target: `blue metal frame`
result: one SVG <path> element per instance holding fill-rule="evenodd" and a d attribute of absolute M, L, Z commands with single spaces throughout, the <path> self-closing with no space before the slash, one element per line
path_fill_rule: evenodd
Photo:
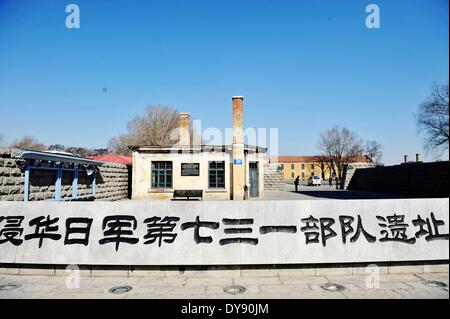
<path fill-rule="evenodd" d="M 82 196 L 78 196 L 78 183 L 79 171 L 87 171 L 83 168 L 80 168 L 78 164 L 70 164 L 73 166 L 70 168 L 63 167 L 63 163 L 49 162 L 49 166 L 42 166 L 36 165 L 34 160 L 32 160 L 25 166 L 24 189 L 24 201 L 29 201 L 30 175 L 31 170 L 39 170 L 56 171 L 55 188 L 55 196 L 54 200 L 58 201 L 75 200 L 83 198 L 95 198 L 96 192 L 96 170 L 94 169 L 92 185 L 92 193 L 87 195 Z M 61 187 L 62 175 L 63 171 L 67 171 L 72 172 L 72 196 L 62 198 L 61 193 Z"/>

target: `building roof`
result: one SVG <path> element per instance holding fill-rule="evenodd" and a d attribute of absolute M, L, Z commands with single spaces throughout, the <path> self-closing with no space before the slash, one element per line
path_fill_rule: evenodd
<path fill-rule="evenodd" d="M 41 160 L 60 162 L 67 163 L 79 164 L 90 165 L 102 165 L 103 163 L 94 159 L 85 158 L 71 155 L 68 153 L 49 152 L 39 151 L 24 150 L 15 151 L 12 155 L 15 157 L 26 159 Z"/>
<path fill-rule="evenodd" d="M 185 151 L 200 152 L 232 152 L 232 145 L 217 145 L 203 144 L 201 145 L 171 145 L 161 146 L 149 145 L 133 146 L 129 146 L 130 149 L 134 151 L 161 153 L 181 152 Z M 259 153 L 266 153 L 267 148 L 263 147 L 248 145 L 244 144 L 244 151 L 254 152 Z"/>
<path fill-rule="evenodd" d="M 128 165 L 132 165 L 132 157 L 129 157 L 117 154 L 105 154 L 107 155 L 97 156 L 93 156 L 89 158 L 91 158 L 98 161 L 113 163 L 116 163 Z"/>
<path fill-rule="evenodd" d="M 315 163 L 324 161 L 328 161 L 332 158 L 329 156 L 324 156 L 317 155 L 313 156 L 284 156 L 272 157 L 270 158 L 270 162 L 275 163 Z M 368 163 L 372 162 L 365 156 L 357 156 L 356 158 L 351 161 L 351 162 L 364 163 Z M 346 161 L 346 158 L 344 156 L 343 161 Z"/>

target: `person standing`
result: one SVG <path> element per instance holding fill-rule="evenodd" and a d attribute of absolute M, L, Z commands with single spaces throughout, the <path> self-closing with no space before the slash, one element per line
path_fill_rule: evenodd
<path fill-rule="evenodd" d="M 294 181 L 295 188 L 295 192 L 298 192 L 298 188 L 299 182 L 300 177 L 298 176 L 297 176 Z"/>
<path fill-rule="evenodd" d="M 332 187 L 332 179 L 333 178 L 329 177 L 329 186 Z"/>

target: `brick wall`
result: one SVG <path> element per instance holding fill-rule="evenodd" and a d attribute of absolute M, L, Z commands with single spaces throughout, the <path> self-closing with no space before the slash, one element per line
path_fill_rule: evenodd
<path fill-rule="evenodd" d="M 348 184 L 348 190 L 356 190 L 380 192 L 400 195 L 410 197 L 428 198 L 449 197 L 449 161 L 442 162 L 420 163 L 413 163 L 391 166 L 368 168 L 360 168 L 355 170 L 351 179 Z"/>
<path fill-rule="evenodd" d="M 24 170 L 26 161 L 12 156 L 12 149 L 0 148 L 0 200 L 9 201 L 23 201 L 24 197 Z M 109 163 L 98 166 L 97 178 L 96 199 L 110 201 L 128 198 L 129 190 L 129 171 L 126 165 Z M 29 200 L 42 200 L 54 198 L 56 172 L 52 171 L 31 170 L 30 175 L 30 179 Z M 92 176 L 87 176 L 86 172 L 80 171 L 78 181 L 78 195 L 81 196 L 92 193 Z M 61 183 L 61 197 L 70 197 L 72 193 L 71 178 L 71 172 L 63 172 Z"/>

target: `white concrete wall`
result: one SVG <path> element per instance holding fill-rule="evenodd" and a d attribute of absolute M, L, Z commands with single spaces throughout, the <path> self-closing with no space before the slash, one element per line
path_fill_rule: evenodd
<path fill-rule="evenodd" d="M 23 233 L 16 237 L 24 241 L 17 246 L 9 242 L 0 243 L 0 263 L 71 264 L 90 265 L 209 265 L 266 264 L 305 264 L 412 261 L 448 260 L 449 256 L 449 198 L 441 199 L 340 200 L 304 201 L 214 201 L 192 202 L 155 201 L 89 202 L 66 203 L 60 202 L 0 202 L 0 235 L 6 225 L 5 216 L 23 216 Z M 136 219 L 136 227 L 129 236 L 138 240 L 136 244 L 121 243 L 116 251 L 114 243 L 99 244 L 104 237 L 103 218 L 113 215 L 130 215 Z M 163 217 L 168 216 L 179 217 L 173 230 L 177 235 L 173 243 L 162 243 L 160 248 L 156 243 L 144 244 L 148 228 L 144 220 L 153 216 Z M 88 217 L 93 219 L 88 245 L 65 245 L 66 219 L 72 217 Z M 330 228 L 337 234 L 322 244 L 320 232 L 323 228 L 319 227 L 319 242 L 306 244 L 305 219 L 311 215 L 316 218 L 333 218 L 335 222 Z M 396 241 L 379 241 L 384 237 L 383 230 L 388 230 L 389 236 L 393 236 L 389 228 L 382 227 L 376 216 L 386 217 L 394 214 L 403 215 L 407 226 L 405 234 L 416 242 L 408 243 Z M 30 226 L 30 220 L 40 216 L 59 219 L 51 226 L 58 226 L 53 233 L 61 235 L 59 240 L 44 239 L 39 249 L 37 239 L 24 240 L 26 236 L 35 232 L 35 226 Z M 372 244 L 361 234 L 358 240 L 351 242 L 354 231 L 348 236 L 346 244 L 342 239 L 342 229 L 338 218 L 343 215 L 353 216 L 356 220 L 352 225 L 356 231 L 357 216 L 361 215 L 363 228 L 376 239 Z M 417 236 L 420 227 L 411 222 L 420 215 L 423 219 L 430 218 L 431 212 L 445 224 L 439 226 L 439 232 L 448 236 L 437 240 L 427 241 L 425 236 Z M 194 230 L 190 228 L 182 230 L 181 224 L 195 221 L 197 216 L 202 221 L 218 223 L 218 229 L 200 228 L 200 236 L 213 238 L 211 243 L 195 243 Z M 295 226 L 298 230 L 294 233 L 261 233 L 262 226 Z M 221 240 L 234 237 L 254 238 L 259 241 L 255 245 L 244 243 L 220 244 Z M 236 226 L 225 225 L 223 218 L 253 219 L 253 224 Z M 230 227 L 250 227 L 253 233 L 228 234 L 223 230 Z"/>

